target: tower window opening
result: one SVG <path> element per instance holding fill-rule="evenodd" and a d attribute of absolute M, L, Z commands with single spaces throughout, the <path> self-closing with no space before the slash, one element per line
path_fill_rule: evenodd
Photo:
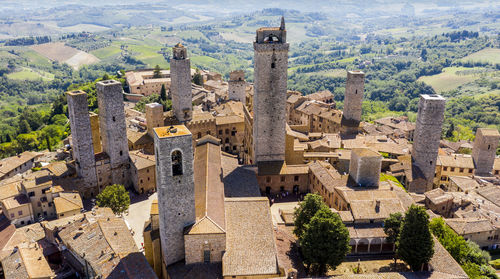
<path fill-rule="evenodd" d="M 182 155 L 181 151 L 177 150 L 171 153 L 173 154 L 171 155 L 172 159 L 172 175 L 174 176 L 181 175 L 183 174 L 182 163 Z"/>
<path fill-rule="evenodd" d="M 356 95 L 358 92 L 356 88 L 355 93 Z"/>
<path fill-rule="evenodd" d="M 430 161 L 430 165 L 432 165 L 432 163 L 434 162 Z"/>
<path fill-rule="evenodd" d="M 489 145 L 488 145 L 488 149 L 489 151 L 491 146 Z"/>
<path fill-rule="evenodd" d="M 113 123 L 114 122 L 116 121 L 116 120 L 114 116 L 112 118 Z"/>
<path fill-rule="evenodd" d="M 275 68 L 275 63 L 273 61 L 271 64 L 271 68 Z"/>

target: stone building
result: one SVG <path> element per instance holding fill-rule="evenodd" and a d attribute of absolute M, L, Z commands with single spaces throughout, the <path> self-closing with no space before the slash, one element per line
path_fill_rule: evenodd
<path fill-rule="evenodd" d="M 360 71 L 348 71 L 347 76 L 345 93 L 344 102 L 344 108 L 343 112 L 342 125 L 347 127 L 351 127 L 355 128 L 358 127 L 361 121 L 362 111 L 362 104 L 364 92 L 364 80 L 365 76 L 364 72 Z"/>
<path fill-rule="evenodd" d="M 244 118 L 245 123 L 244 124 L 243 152 L 242 158 L 244 164 L 251 165 L 255 163 L 253 137 L 253 125 L 254 121 L 253 116 L 253 112 L 249 110 L 247 106 L 243 106 Z"/>
<path fill-rule="evenodd" d="M 95 167 L 96 162 L 95 161 L 92 136 L 92 132 L 88 108 L 87 95 L 84 91 L 71 91 L 66 93 L 68 106 L 68 111 L 72 136 L 72 144 L 73 158 L 75 161 L 75 165 L 78 176 L 83 177 L 85 192 L 89 192 L 98 193 L 97 184 L 97 177 Z"/>
<path fill-rule="evenodd" d="M 170 89 L 172 101 L 172 107 L 175 115 L 180 122 L 185 122 L 191 120 L 192 116 L 192 103 L 191 80 L 191 75 L 190 60 L 187 56 L 187 49 L 182 44 L 178 43 L 173 49 L 173 56 L 170 62 L 171 72 L 171 87 Z"/>
<path fill-rule="evenodd" d="M 193 158 L 192 133 L 183 125 L 154 128 L 155 134 L 155 149 L 158 199 L 160 223 L 160 234 L 164 263 L 167 266 L 185 258 L 184 235 L 184 230 L 189 226 L 195 223 L 196 219 L 195 215 Z"/>
<path fill-rule="evenodd" d="M 472 176 L 474 172 L 474 163 L 473 159 L 470 155 L 458 154 L 454 154 L 452 155 L 438 155 L 435 172 L 434 183 L 435 187 L 444 186 L 446 189 L 449 185 L 450 181 L 450 177 L 455 176 Z"/>
<path fill-rule="evenodd" d="M 477 130 L 473 148 L 472 153 L 476 170 L 475 173 L 479 175 L 490 175 L 492 172 L 496 154 L 496 150 L 498 146 L 500 138 L 500 134 L 497 129 L 479 128 Z"/>
<path fill-rule="evenodd" d="M 141 194 L 144 193 L 150 193 L 155 192 L 156 188 L 156 167 L 154 155 L 149 155 L 139 151 L 130 151 L 130 178 L 133 186 L 136 192 Z"/>
<path fill-rule="evenodd" d="M 162 274 L 163 270 L 162 259 L 162 255 L 160 239 L 159 224 L 159 219 L 158 200 L 156 199 L 152 201 L 150 212 L 150 216 L 149 220 L 145 224 L 143 233 L 144 239 L 144 253 L 147 260 L 149 264 L 153 269 L 159 278 L 163 278 Z"/>
<path fill-rule="evenodd" d="M 185 252 L 185 264 L 221 262 L 226 246 L 225 216 L 224 199 L 224 185 L 221 179 L 222 173 L 220 140 L 210 135 L 207 135 L 197 141 L 195 152 L 194 163 L 195 174 L 194 179 L 194 184 L 195 190 L 194 195 L 195 203 L 196 223 L 187 230 L 184 236 Z"/>
<path fill-rule="evenodd" d="M 99 110 L 99 116 L 103 150 L 109 157 L 110 161 L 112 182 L 114 184 L 128 185 L 129 151 L 128 146 L 128 142 L 126 134 L 126 126 L 122 90 L 122 86 L 120 82 L 114 80 L 100 81 L 96 85 Z"/>
<path fill-rule="evenodd" d="M 153 139 L 154 137 L 154 128 L 164 126 L 163 107 L 161 104 L 157 103 L 151 103 L 145 105 L 146 122 L 148 135 Z"/>
<path fill-rule="evenodd" d="M 267 195 L 275 195 L 281 193 L 287 192 L 290 194 L 298 194 L 307 192 L 309 179 L 308 175 L 309 171 L 309 167 L 303 164 L 299 165 L 288 165 L 285 163 L 277 164 L 273 162 L 263 162 L 257 167 L 261 168 L 258 171 L 257 179 L 259 186 L 261 192 Z"/>
<path fill-rule="evenodd" d="M 221 140 L 221 147 L 223 151 L 243 157 L 243 144 L 245 128 L 245 124 L 243 107 L 244 105 L 240 102 L 231 100 L 223 104 L 213 107 L 217 114 L 215 116 L 217 133 L 215 136 Z"/>
<path fill-rule="evenodd" d="M 256 33 L 256 40 L 254 43 L 254 92 L 254 115 L 253 135 L 255 158 L 255 162 L 278 161 L 284 161 L 285 157 L 285 140 L 287 75 L 288 55 L 289 45 L 286 41 L 286 32 L 284 20 L 282 17 L 281 27 L 259 28 Z"/>
<path fill-rule="evenodd" d="M 193 135 L 193 150 L 196 145 L 196 140 L 200 139 L 206 135 L 210 135 L 215 136 L 216 134 L 216 118 L 210 112 L 200 111 L 193 111 L 193 118 L 189 122 L 185 123 L 186 126 Z"/>
<path fill-rule="evenodd" d="M 410 187 L 409 191 L 413 192 L 422 193 L 432 188 L 435 171 L 443 120 L 444 121 L 445 99 L 439 95 L 421 95 L 418 108 L 416 127 L 414 134 L 414 139 L 413 148 L 411 153 L 413 162 L 421 171 L 426 181 L 425 185 L 421 185 L 417 187 Z"/>
<path fill-rule="evenodd" d="M 33 168 L 35 164 L 35 160 L 41 156 L 41 154 L 34 152 L 26 151 L 22 153 L 15 156 L 10 157 L 0 160 L 0 181 L 11 177 L 19 173 L 23 173 Z"/>
<path fill-rule="evenodd" d="M 359 186 L 368 187 L 378 187 L 380 180 L 380 173 L 381 169 L 382 157 L 379 153 L 366 148 L 356 148 L 351 151 L 351 156 L 349 172 L 351 176 L 354 180 Z"/>
<path fill-rule="evenodd" d="M 170 87 L 171 79 L 169 70 L 161 70 L 159 78 L 154 76 L 154 69 L 143 69 L 145 70 L 127 71 L 125 74 L 125 78 L 131 94 L 145 96 L 149 96 L 153 94 L 160 94 L 162 85 L 166 87 L 167 92 Z"/>
<path fill-rule="evenodd" d="M 246 86 L 245 75 L 244 71 L 240 70 L 238 71 L 232 71 L 230 74 L 230 78 L 228 82 L 228 96 L 229 100 L 233 100 L 238 101 L 244 103 L 246 102 Z"/>

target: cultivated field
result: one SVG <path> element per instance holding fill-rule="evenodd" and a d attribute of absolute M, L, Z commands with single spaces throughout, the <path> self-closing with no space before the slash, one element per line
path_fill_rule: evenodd
<path fill-rule="evenodd" d="M 38 53 L 51 60 L 60 62 L 61 63 L 66 63 L 76 69 L 83 65 L 86 65 L 96 63 L 100 61 L 98 58 L 93 55 L 79 50 L 65 45 L 64 43 L 59 42 L 57 43 L 50 43 L 37 45 L 30 47 Z"/>
<path fill-rule="evenodd" d="M 481 68 L 450 67 L 448 67 L 443 69 L 443 72 L 439 74 L 431 76 L 424 76 L 417 79 L 431 86 L 438 93 L 452 90 L 457 88 L 467 83 L 474 81 L 480 77 Z"/>
<path fill-rule="evenodd" d="M 54 79 L 54 75 L 50 73 L 46 72 L 36 69 L 25 68 L 23 67 L 21 71 L 14 72 L 7 75 L 7 77 L 11 79 L 24 80 L 40 80 L 38 79 L 47 80 L 52 80 Z"/>
<path fill-rule="evenodd" d="M 489 62 L 487 63 L 495 64 L 500 63 L 500 49 L 496 48 L 486 48 L 482 50 L 467 56 L 461 59 L 461 61 L 465 62 L 469 61 L 476 62 Z"/>

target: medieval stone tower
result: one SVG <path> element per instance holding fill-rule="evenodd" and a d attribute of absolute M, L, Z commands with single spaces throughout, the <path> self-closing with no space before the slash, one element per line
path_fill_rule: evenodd
<path fill-rule="evenodd" d="M 99 117 L 103 151 L 109 156 L 110 160 L 112 180 L 112 184 L 118 184 L 127 185 L 129 176 L 128 174 L 129 158 L 128 142 L 126 134 L 126 126 L 123 99 L 122 90 L 122 86 L 120 82 L 113 80 L 107 80 L 96 83 L 99 112 Z"/>
<path fill-rule="evenodd" d="M 184 259 L 185 255 L 184 242 L 184 229 L 195 222 L 194 181 L 194 176 L 192 134 L 183 124 L 176 126 L 154 128 L 154 141 L 156 161 L 156 166 L 159 215 L 161 245 L 165 264 L 168 265 Z"/>
<path fill-rule="evenodd" d="M 228 82 L 228 91 L 229 99 L 239 101 L 245 104 L 246 100 L 246 93 L 245 89 L 246 89 L 245 75 L 244 71 L 240 70 L 236 71 L 234 71 L 230 73 L 230 78 Z"/>
<path fill-rule="evenodd" d="M 283 161 L 285 157 L 286 109 L 287 77 L 288 53 L 289 45 L 286 41 L 286 32 L 284 18 L 282 18 L 280 27 L 260 28 L 256 31 L 256 40 L 254 43 L 254 100 L 253 107 L 254 117 L 253 134 L 255 159 L 256 163 L 270 161 Z"/>
<path fill-rule="evenodd" d="M 364 72 L 360 71 L 348 71 L 347 74 L 346 87 L 344 101 L 343 120 L 342 124 L 348 126 L 355 127 L 359 126 L 361 120 L 362 112 L 362 106 L 364 91 L 364 82 L 365 76 Z"/>
<path fill-rule="evenodd" d="M 171 82 L 170 90 L 172 98 L 172 108 L 177 119 L 181 122 L 186 122 L 192 119 L 192 102 L 191 79 L 191 74 L 190 61 L 187 55 L 187 49 L 181 44 L 179 43 L 173 47 L 173 57 L 170 62 Z"/>
<path fill-rule="evenodd" d="M 492 171 L 496 153 L 497 148 L 499 143 L 500 137 L 498 130 L 494 129 L 482 128 L 477 129 L 477 130 L 472 152 L 472 156 L 474 161 L 475 167 L 475 174 L 480 175 L 489 175 Z"/>
<path fill-rule="evenodd" d="M 94 187 L 97 187 L 97 177 L 95 167 L 95 160 L 91 126 L 88 108 L 87 95 L 84 91 L 72 91 L 66 93 L 72 138 L 72 146 L 77 174 L 84 179 L 85 187 L 85 196 L 89 195 L 88 191 L 92 192 Z M 93 193 L 97 195 L 97 191 Z"/>
<path fill-rule="evenodd" d="M 438 153 L 439 145 L 444 117 L 445 104 L 446 100 L 441 95 L 421 95 L 418 107 L 418 111 L 414 136 L 413 148 L 411 153 L 414 164 L 419 167 L 427 182 L 427 184 L 432 184 L 435 172 L 436 164 Z"/>
<path fill-rule="evenodd" d="M 163 111 L 163 107 L 161 104 L 155 103 L 149 103 L 151 104 L 146 104 L 145 108 L 146 112 L 146 117 L 147 131 L 151 138 L 154 138 L 154 133 L 153 128 L 164 126 Z"/>

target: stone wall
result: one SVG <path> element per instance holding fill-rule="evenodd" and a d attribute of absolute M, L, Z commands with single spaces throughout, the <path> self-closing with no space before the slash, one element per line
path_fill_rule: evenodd
<path fill-rule="evenodd" d="M 349 174 L 359 186 L 368 187 L 377 187 L 379 186 L 382 161 L 382 156 L 378 153 L 365 148 L 360 148 L 351 150 L 351 157 L 349 169 Z"/>
<path fill-rule="evenodd" d="M 362 112 L 362 104 L 364 92 L 364 82 L 365 74 L 360 71 L 348 71 L 347 74 L 346 88 L 345 92 L 344 105 L 343 116 L 346 121 L 354 126 L 358 126 L 361 120 Z"/>
<path fill-rule="evenodd" d="M 149 103 L 151 104 L 146 104 L 145 109 L 146 113 L 146 117 L 147 131 L 151 138 L 154 138 L 154 135 L 153 128 L 163 126 L 164 122 L 163 111 L 163 107 L 161 104 L 155 103 Z"/>
<path fill-rule="evenodd" d="M 92 188 L 97 186 L 97 179 L 95 167 L 95 161 L 91 126 L 88 108 L 87 95 L 85 92 L 81 91 L 66 92 L 68 107 L 68 111 L 72 136 L 72 146 L 73 156 L 77 173 L 84 181 L 84 188 Z"/>
<path fill-rule="evenodd" d="M 219 234 L 203 234 L 185 235 L 184 239 L 185 247 L 185 256 L 186 264 L 200 263 L 204 263 L 204 250 L 210 250 L 210 262 L 222 262 L 222 254 L 226 248 L 226 238 L 224 233 Z"/>
<path fill-rule="evenodd" d="M 191 75 L 190 60 L 187 56 L 187 52 L 186 48 L 179 44 L 173 48 L 173 57 L 170 62 L 171 74 L 171 85 L 170 89 L 172 100 L 172 107 L 175 115 L 180 122 L 185 122 L 191 120 L 192 116 L 192 102 L 191 79 Z"/>
<path fill-rule="evenodd" d="M 98 101 L 100 126 L 101 132 L 103 151 L 106 152 L 110 159 L 112 183 L 128 186 L 129 182 L 129 175 L 128 171 L 129 163 L 129 158 L 128 141 L 126 133 L 126 125 L 123 98 L 122 87 L 120 82 L 114 80 L 100 81 L 96 84 Z"/>
<path fill-rule="evenodd" d="M 412 152 L 412 159 L 415 165 L 421 170 L 423 175 L 427 181 L 428 187 L 432 187 L 433 180 L 436 168 L 436 164 L 442 128 L 442 124 L 444 119 L 445 99 L 439 95 L 421 95 L 418 107 L 418 111 L 416 123 L 416 128 L 414 134 L 414 140 Z"/>
<path fill-rule="evenodd" d="M 491 173 L 493 169 L 493 166 L 496 154 L 496 150 L 498 146 L 500 137 L 499 133 L 496 129 L 480 128 L 477 130 L 473 148 L 472 155 L 476 169 L 475 173 L 479 175 L 487 175 Z"/>
<path fill-rule="evenodd" d="M 255 158 L 255 162 L 266 161 L 285 161 L 286 107 L 287 79 L 288 53 L 289 45 L 285 40 L 286 31 L 283 30 L 279 31 L 276 30 L 279 42 L 273 42 L 271 43 L 259 40 L 254 43 L 254 93 L 253 108 L 254 116 L 253 135 Z M 261 30 L 257 30 L 257 37 L 262 37 Z"/>
<path fill-rule="evenodd" d="M 245 75 L 244 71 L 239 70 L 241 71 L 234 71 L 230 73 L 230 78 L 228 82 L 228 96 L 230 100 L 234 100 L 242 102 L 245 104 L 246 100 L 246 86 Z"/>
<path fill-rule="evenodd" d="M 157 185 L 159 213 L 160 233 L 164 262 L 168 265 L 184 259 L 185 255 L 184 244 L 184 228 L 189 225 L 195 223 L 194 184 L 193 157 L 192 134 L 175 136 L 159 137 L 155 130 L 156 181 Z M 172 176 L 172 153 L 178 149 L 182 154 L 183 175 Z"/>

